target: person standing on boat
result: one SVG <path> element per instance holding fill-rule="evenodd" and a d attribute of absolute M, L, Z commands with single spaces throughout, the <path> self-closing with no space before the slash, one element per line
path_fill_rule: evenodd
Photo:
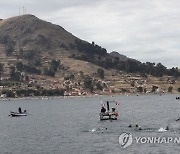
<path fill-rule="evenodd" d="M 21 107 L 18 108 L 19 113 L 22 113 Z"/>
<path fill-rule="evenodd" d="M 112 111 L 112 113 L 115 113 L 115 109 L 116 110 L 113 106 Z"/>
<path fill-rule="evenodd" d="M 102 105 L 101 112 L 101 113 L 105 113 L 106 111 L 106 110 Z"/>

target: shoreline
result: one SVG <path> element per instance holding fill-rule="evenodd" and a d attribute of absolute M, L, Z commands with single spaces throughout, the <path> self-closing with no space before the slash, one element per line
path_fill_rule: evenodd
<path fill-rule="evenodd" d="M 161 96 L 166 95 L 177 95 L 179 96 L 180 94 L 174 93 L 165 93 L 161 94 L 155 93 L 156 94 L 152 93 L 148 93 L 146 94 L 121 94 L 109 95 L 111 94 L 107 95 L 109 94 L 105 95 L 86 95 L 82 96 L 84 95 L 80 96 L 36 96 L 26 97 L 10 98 L 12 97 L 6 98 L 0 98 L 0 102 L 3 101 L 10 101 L 25 100 L 43 100 L 58 99 L 74 98 L 89 98 L 104 97 L 109 97 L 107 96 L 112 97 L 125 96 L 129 97 L 127 96 L 143 96 L 141 95 L 145 96 L 152 95 L 157 95 Z"/>

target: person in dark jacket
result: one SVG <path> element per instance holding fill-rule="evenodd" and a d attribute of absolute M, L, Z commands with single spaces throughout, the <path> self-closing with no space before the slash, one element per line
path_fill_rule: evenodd
<path fill-rule="evenodd" d="M 21 107 L 18 108 L 19 113 L 22 113 Z"/>
<path fill-rule="evenodd" d="M 103 106 L 101 109 L 101 113 L 105 113 L 106 111 L 106 110 Z"/>

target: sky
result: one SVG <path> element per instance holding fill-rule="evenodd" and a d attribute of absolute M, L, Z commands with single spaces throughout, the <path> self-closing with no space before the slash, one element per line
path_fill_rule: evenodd
<path fill-rule="evenodd" d="M 17 16 L 26 12 L 26 14 L 33 14 L 39 18 L 61 26 L 71 33 L 79 38 L 87 41 L 91 43 L 93 41 L 97 44 L 107 49 L 108 52 L 115 51 L 119 52 L 119 53 L 138 60 L 142 62 L 151 62 L 160 63 L 169 68 L 176 67 L 180 68 L 180 8 L 180 0 L 5 0 L 7 1 L 0 0 L 0 18 L 5 19 L 13 16 Z"/>

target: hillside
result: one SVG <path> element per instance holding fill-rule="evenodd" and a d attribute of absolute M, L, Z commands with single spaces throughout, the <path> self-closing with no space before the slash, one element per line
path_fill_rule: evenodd
<path fill-rule="evenodd" d="M 134 59 L 129 58 L 116 52 L 108 53 L 106 49 L 94 43 L 95 42 L 90 43 L 80 39 L 70 33 L 60 26 L 42 20 L 32 15 L 23 15 L 1 20 L 0 21 L 0 74 L 1 78 L 0 85 L 1 86 L 0 93 L 2 94 L 6 94 L 11 91 L 11 96 L 45 95 L 49 95 L 53 93 L 42 90 L 57 89 L 63 89 L 66 95 L 99 94 L 104 94 L 141 93 L 161 91 L 164 92 L 173 92 L 177 93 L 180 89 L 180 83 L 179 79 L 180 73 L 178 68 L 167 69 L 160 63 L 156 64 L 148 62 L 146 63 L 142 63 Z M 59 91 L 56 95 L 62 94 Z M 38 89 L 41 93 L 36 93 Z"/>
<path fill-rule="evenodd" d="M 0 35 L 2 40 L 2 37 L 9 37 L 9 38 L 15 45 L 16 50 L 20 47 L 24 48 L 26 50 L 32 49 L 47 50 L 53 50 L 62 48 L 62 45 L 67 46 L 75 41 L 76 37 L 71 34 L 61 27 L 57 25 L 54 25 L 48 22 L 41 20 L 36 17 L 32 15 L 24 15 L 22 16 L 18 16 L 3 20 L 0 21 Z"/>

